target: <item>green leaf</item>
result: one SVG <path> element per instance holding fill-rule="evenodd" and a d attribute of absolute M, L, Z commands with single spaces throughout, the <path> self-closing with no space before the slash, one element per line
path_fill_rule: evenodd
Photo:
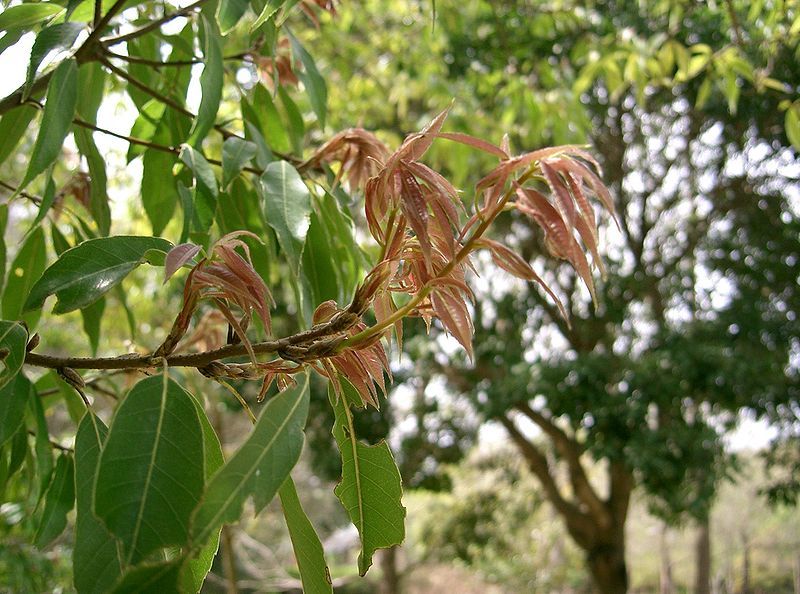
<path fill-rule="evenodd" d="M 278 95 L 283 105 L 286 112 L 289 124 L 289 132 L 294 152 L 300 156 L 303 151 L 303 142 L 305 131 L 305 124 L 301 112 L 284 87 L 279 85 L 278 88 Z"/>
<path fill-rule="evenodd" d="M 237 137 L 230 137 L 223 142 L 222 157 L 222 189 L 226 191 L 233 181 L 256 154 L 257 148 L 255 144 Z"/>
<path fill-rule="evenodd" d="M 215 556 L 219 546 L 220 530 L 213 532 L 210 539 L 195 557 L 187 559 L 182 566 L 180 579 L 182 586 L 182 591 L 191 592 L 198 592 L 211 568 Z M 204 478 L 207 482 L 224 463 L 222 448 L 217 436 L 200 403 L 194 397 L 193 399 L 202 428 L 204 444 L 205 464 Z"/>
<path fill-rule="evenodd" d="M 25 93 L 26 99 L 42 61 L 51 51 L 69 49 L 73 44 L 84 27 L 82 23 L 70 22 L 66 22 L 53 25 L 43 29 L 39 32 L 32 47 L 25 85 Z"/>
<path fill-rule="evenodd" d="M 7 8 L 0 14 L 0 32 L 13 28 L 29 27 L 56 15 L 64 11 L 63 7 L 57 4 L 48 2 L 38 2 L 18 5 Z"/>
<path fill-rule="evenodd" d="M 32 232 L 25 241 L 10 267 L 2 300 L 2 318 L 14 320 L 22 318 L 23 305 L 32 287 L 42 274 L 46 263 L 46 254 L 44 234 L 40 226 Z M 41 312 L 36 312 L 24 318 L 30 328 L 34 326 Z"/>
<path fill-rule="evenodd" d="M 169 144 L 171 140 L 170 135 L 165 128 L 166 124 L 163 118 L 166 108 L 165 104 L 155 99 L 150 99 L 138 110 L 138 115 L 132 126 L 129 134 L 131 137 L 147 141 L 152 141 Z M 128 163 L 141 154 L 162 154 L 162 151 L 148 150 L 145 146 L 130 144 L 127 154 Z M 160 131 L 160 137 L 158 141 L 154 138 Z"/>
<path fill-rule="evenodd" d="M 99 343 L 101 324 L 106 303 L 105 298 L 102 297 L 92 304 L 81 309 L 82 322 L 84 331 L 88 337 L 92 353 L 96 355 Z"/>
<path fill-rule="evenodd" d="M 180 159 L 193 171 L 195 178 L 195 198 L 193 203 L 194 213 L 199 226 L 195 231 L 207 232 L 214 220 L 219 189 L 215 175 L 210 165 L 203 155 L 188 144 L 181 146 Z"/>
<path fill-rule="evenodd" d="M 242 100 L 242 111 L 246 121 L 256 124 L 259 131 L 271 150 L 283 153 L 290 151 L 291 147 L 289 136 L 284 126 L 279 113 L 269 92 L 261 85 L 256 85 L 251 103 L 246 100 Z"/>
<path fill-rule="evenodd" d="M 359 572 L 363 577 L 371 565 L 374 552 L 379 548 L 387 548 L 401 543 L 406 535 L 404 523 L 406 511 L 401 502 L 402 486 L 399 471 L 387 444 L 383 441 L 373 446 L 360 443 L 354 433 L 352 415 L 349 404 L 358 397 L 355 389 L 343 378 L 339 378 L 346 397 L 338 399 L 331 385 L 328 393 L 336 415 L 333 434 L 342 455 L 342 478 L 334 491 L 346 510 L 351 520 L 358 530 L 362 545 L 358 560 Z"/>
<path fill-rule="evenodd" d="M 325 594 L 333 592 L 330 572 L 325 560 L 323 547 L 310 521 L 304 511 L 299 500 L 295 486 L 290 476 L 286 479 L 279 492 L 281 504 L 300 573 L 304 594 Z"/>
<path fill-rule="evenodd" d="M 26 428 L 23 424 L 15 434 L 11 441 L 11 449 L 9 459 L 7 475 L 9 480 L 20 468 L 28 455 L 29 451 L 28 442 L 28 433 Z"/>
<path fill-rule="evenodd" d="M 252 32 L 259 28 L 264 23 L 274 17 L 283 4 L 285 0 L 267 0 L 264 5 L 264 7 L 254 23 L 251 25 L 250 31 Z"/>
<path fill-rule="evenodd" d="M 122 563 L 116 541 L 92 512 L 93 488 L 101 449 L 108 433 L 108 429 L 92 411 L 88 410 L 80 422 L 75 440 L 75 470 L 76 506 L 75 539 L 73 554 L 73 574 L 75 587 L 80 594 L 99 594 L 107 592 L 122 572 Z"/>
<path fill-rule="evenodd" d="M 216 13 L 216 19 L 222 35 L 226 35 L 234 28 L 246 11 L 250 3 L 249 0 L 229 0 L 218 3 Z"/>
<path fill-rule="evenodd" d="M 146 215 L 150 221 L 154 235 L 160 235 L 173 216 L 179 198 L 172 172 L 174 162 L 174 156 L 167 153 L 152 150 L 145 152 L 142 160 L 143 168 L 141 187 L 142 201 Z"/>
<path fill-rule="evenodd" d="M 32 389 L 30 382 L 22 374 L 18 374 L 14 380 L 6 384 L 0 391 L 0 447 L 8 441 L 24 426 L 25 411 Z"/>
<path fill-rule="evenodd" d="M 74 60 L 64 60 L 55 70 L 48 86 L 47 97 L 38 136 L 35 142 L 26 173 L 19 187 L 23 188 L 56 161 L 61 154 L 62 145 L 72 124 L 77 102 L 77 88 L 78 80 L 76 64 Z"/>
<path fill-rule="evenodd" d="M 108 235 L 111 224 L 111 216 L 107 191 L 107 176 L 104 159 L 96 145 L 90 131 L 83 128 L 74 129 L 74 137 L 80 153 L 87 159 L 91 181 L 90 186 L 90 201 L 89 210 L 97 225 L 101 235 Z"/>
<path fill-rule="evenodd" d="M 303 265 L 303 275 L 309 287 L 312 303 L 321 303 L 328 300 L 339 301 L 340 293 L 338 280 L 340 263 L 335 257 L 329 238 L 322 222 L 316 213 L 312 213 L 310 225 L 302 257 Z"/>
<path fill-rule="evenodd" d="M 112 594 L 172 593 L 177 591 L 178 581 L 181 564 L 181 558 L 157 563 L 140 565 L 132 568 L 123 575 L 111 591 Z"/>
<path fill-rule="evenodd" d="M 800 151 L 800 103 L 796 102 L 786 111 L 785 122 L 785 128 L 788 139 L 796 150 Z"/>
<path fill-rule="evenodd" d="M 63 452 L 57 462 L 53 479 L 46 494 L 44 510 L 34 540 L 37 547 L 44 548 L 63 532 L 67 524 L 67 515 L 73 507 L 75 500 L 74 465 L 72 455 Z"/>
<path fill-rule="evenodd" d="M 25 305 L 25 309 L 41 308 L 48 296 L 55 294 L 58 300 L 53 310 L 57 315 L 85 307 L 93 303 L 105 293 L 121 282 L 130 272 L 143 263 L 145 253 L 150 249 L 170 250 L 173 245 L 166 240 L 154 237 L 114 236 L 88 240 L 66 251 L 44 273 L 32 289 Z"/>
<path fill-rule="evenodd" d="M 14 150 L 37 114 L 38 110 L 28 105 L 23 105 L 13 109 L 5 114 L 0 121 L 0 164 L 2 164 Z"/>
<path fill-rule="evenodd" d="M 260 512 L 273 498 L 298 460 L 303 443 L 303 427 L 305 423 L 309 404 L 308 373 L 298 377 L 298 385 L 275 396 L 264 407 L 252 432 L 245 442 L 225 465 L 212 477 L 192 518 L 192 535 L 194 543 L 203 543 L 225 523 L 233 522 L 239 519 L 246 499 L 252 494 L 256 513 Z"/>
<path fill-rule="evenodd" d="M 106 77 L 105 71 L 100 63 L 94 61 L 85 63 L 79 67 L 78 74 L 79 100 L 76 109 L 81 118 L 91 123 L 96 123 L 97 119 L 97 112 L 102 102 L 104 96 Z"/>
<path fill-rule="evenodd" d="M 94 511 L 112 533 L 120 539 L 127 563 L 136 563 L 153 551 L 169 545 L 184 546 L 189 538 L 189 515 L 199 501 L 204 481 L 203 432 L 193 399 L 182 387 L 164 375 L 157 375 L 140 381 L 127 395 L 117 409 L 101 454 L 95 482 Z"/>
<path fill-rule="evenodd" d="M 268 224 L 275 230 L 281 247 L 285 254 L 295 275 L 299 274 L 299 266 L 306 237 L 310 223 L 311 197 L 307 187 L 294 167 L 285 161 L 278 161 L 268 165 L 260 180 L 260 186 L 264 214 Z"/>
<path fill-rule="evenodd" d="M 25 357 L 28 338 L 28 331 L 21 323 L 14 321 L 6 321 L 0 321 L 0 358 L 0 389 L 14 378 L 22 367 Z M 0 439 L 0 446 L 4 440 Z"/>
<path fill-rule="evenodd" d="M 41 500 L 50 482 L 53 469 L 52 447 L 42 402 L 33 385 L 20 373 L 17 380 L 20 390 L 27 388 L 29 392 L 28 401 L 31 407 L 36 424 L 35 445 L 35 450 L 37 469 L 39 480 L 37 502 Z M 23 378 L 25 382 L 19 383 L 19 378 Z"/>
<path fill-rule="evenodd" d="M 194 120 L 189 140 L 192 145 L 199 146 L 201 142 L 214 125 L 222 94 L 224 67 L 219 32 L 214 21 L 207 19 L 203 15 L 203 70 L 200 78 L 201 94 L 201 100 L 196 118 Z M 220 4 L 230 4 L 233 2 L 222 2 Z"/>
<path fill-rule="evenodd" d="M 299 77 L 303 83 L 310 100 L 311 106 L 319 121 L 321 128 L 325 128 L 327 97 L 327 87 L 324 79 L 320 74 L 312 57 L 292 34 L 286 31 L 290 39 L 294 56 L 302 62 L 304 68 L 303 72 L 299 73 Z"/>
<path fill-rule="evenodd" d="M 0 205 L 0 294 L 2 294 L 2 290 L 4 286 L 7 266 L 7 252 L 5 240 L 5 232 L 8 220 L 8 203 Z"/>

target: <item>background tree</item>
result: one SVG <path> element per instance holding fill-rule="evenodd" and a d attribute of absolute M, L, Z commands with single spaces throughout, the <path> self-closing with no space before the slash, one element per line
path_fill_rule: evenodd
<path fill-rule="evenodd" d="M 467 130 L 484 132 L 497 121 L 510 122 L 512 143 L 590 142 L 597 147 L 619 211 L 626 213 L 609 256 L 608 275 L 595 310 L 572 272 L 558 271 L 560 295 L 575 323 L 569 327 L 549 300 L 535 288 L 510 284 L 506 291 L 484 285 L 476 312 L 476 362 L 456 369 L 432 360 L 430 373 L 448 379 L 451 391 L 468 394 L 483 413 L 502 422 L 585 554 L 601 591 L 625 591 L 624 528 L 632 488 L 639 483 L 651 496 L 651 507 L 671 521 L 687 513 L 702 520 L 726 468 L 720 434 L 745 406 L 764 416 L 790 412 L 797 401 L 797 376 L 792 335 L 797 333 L 797 221 L 794 156 L 789 144 L 796 136 L 797 8 L 784 3 L 720 4 L 605 2 L 578 5 L 531 2 L 437 4 L 437 27 L 430 31 L 420 14 L 409 16 L 404 3 L 374 2 L 370 14 L 343 11 L 338 23 L 341 34 L 326 55 L 344 74 L 342 87 L 348 90 L 344 115 L 366 113 L 389 126 L 424 112 L 439 93 L 469 97 L 452 113 Z M 567 479 L 564 486 L 551 462 L 514 420 L 534 423 L 553 446 Z M 511 226 L 519 250 L 530 258 L 542 252 L 541 237 L 521 235 Z M 606 462 L 605 481 L 590 480 L 585 466 L 589 460 Z M 368 44 L 386 58 L 373 65 L 357 58 Z M 453 175 L 468 171 L 475 163 L 464 158 Z M 370 97 L 383 94 L 393 101 L 377 105 Z M 488 265 L 480 270 L 493 279 L 497 273 Z M 378 33 L 384 27 L 398 32 L 387 37 Z M 368 26 L 376 18 L 382 27 Z"/>

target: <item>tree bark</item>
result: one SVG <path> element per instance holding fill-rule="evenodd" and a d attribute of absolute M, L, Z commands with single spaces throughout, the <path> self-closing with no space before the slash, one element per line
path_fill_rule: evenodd
<path fill-rule="evenodd" d="M 620 534 L 618 538 L 611 539 L 595 546 L 587 555 L 587 563 L 597 591 L 601 594 L 626 594 L 628 589 L 628 579 L 625 558 L 625 548 L 624 537 Z"/>
<path fill-rule="evenodd" d="M 662 527 L 660 535 L 660 556 L 661 560 L 660 581 L 660 594 L 674 594 L 674 585 L 672 573 L 672 564 L 668 542 L 668 528 L 665 523 Z"/>
<path fill-rule="evenodd" d="M 700 523 L 696 538 L 695 549 L 696 555 L 695 560 L 696 564 L 695 583 L 694 594 L 711 594 L 711 551 L 709 527 L 709 519 L 705 518 Z"/>

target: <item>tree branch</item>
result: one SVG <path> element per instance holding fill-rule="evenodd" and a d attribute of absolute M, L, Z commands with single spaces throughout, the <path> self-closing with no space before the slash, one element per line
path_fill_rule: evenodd
<path fill-rule="evenodd" d="M 154 30 L 158 29 L 163 25 L 177 18 L 186 16 L 192 12 L 207 0 L 197 0 L 197 1 L 173 13 L 166 15 L 160 19 L 151 22 L 147 25 L 141 28 L 126 34 L 111 38 L 101 40 L 102 45 L 108 47 L 134 39 L 144 35 Z"/>
<path fill-rule="evenodd" d="M 589 481 L 580 459 L 583 450 L 582 446 L 572 439 L 549 419 L 542 414 L 533 410 L 526 402 L 520 402 L 513 407 L 535 423 L 552 441 L 558 453 L 565 461 L 567 465 L 570 481 L 577 497 L 590 511 L 600 526 L 611 527 L 612 519 L 608 509 L 603 501 L 597 494 Z"/>

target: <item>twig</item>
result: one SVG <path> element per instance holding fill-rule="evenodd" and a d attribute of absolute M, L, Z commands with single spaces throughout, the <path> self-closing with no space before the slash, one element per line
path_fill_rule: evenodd
<path fill-rule="evenodd" d="M 726 4 L 731 22 L 734 34 L 734 38 L 737 45 L 741 48 L 743 48 L 743 39 L 740 25 L 732 0 L 726 0 Z"/>
<path fill-rule="evenodd" d="M 49 440 L 50 445 L 55 449 L 65 452 L 70 453 L 74 453 L 74 449 L 70 447 L 64 446 L 53 440 Z M 35 437 L 36 436 L 36 432 L 32 430 L 28 430 L 28 434 Z"/>
<path fill-rule="evenodd" d="M 102 45 L 108 47 L 137 38 L 159 28 L 163 25 L 177 18 L 188 15 L 196 8 L 203 4 L 206 0 L 197 0 L 197 1 L 173 13 L 166 15 L 160 19 L 153 21 L 147 25 L 126 34 L 101 40 Z"/>

